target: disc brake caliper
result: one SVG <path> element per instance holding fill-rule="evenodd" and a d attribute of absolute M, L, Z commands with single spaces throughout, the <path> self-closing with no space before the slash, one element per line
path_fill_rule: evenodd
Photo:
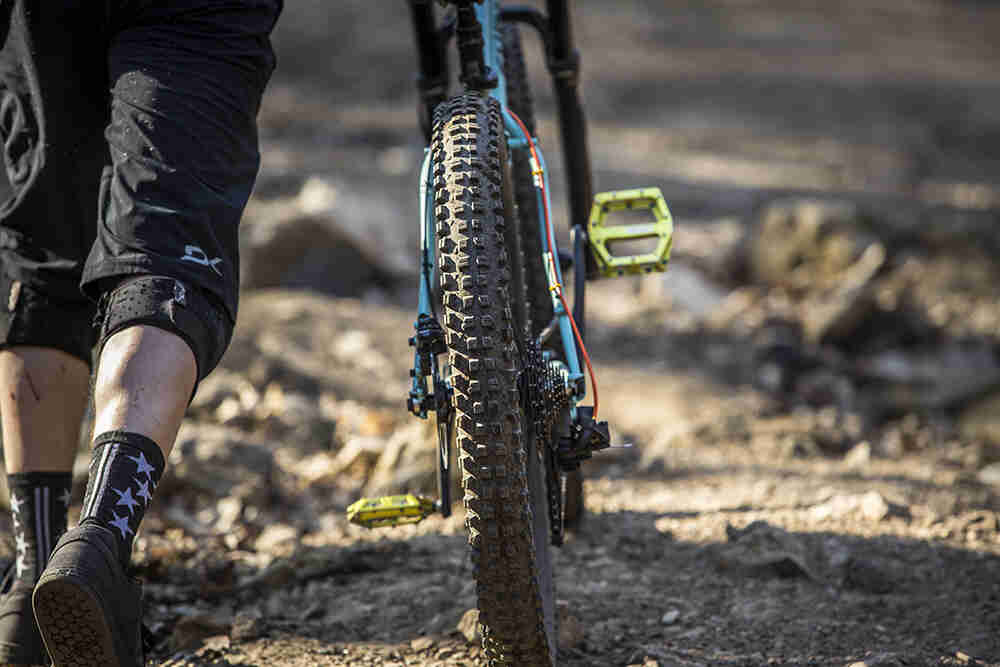
<path fill-rule="evenodd" d="M 415 324 L 416 335 L 409 339 L 409 345 L 416 348 L 415 366 L 410 372 L 411 377 L 422 383 L 425 376 L 432 375 L 434 394 L 428 394 L 424 391 L 411 390 L 407 403 L 407 409 L 416 416 L 426 419 L 428 411 L 436 410 L 446 396 L 439 395 L 437 384 L 441 381 L 436 371 L 436 356 L 446 352 L 446 346 L 444 332 L 441 326 L 435 318 L 426 314 L 421 314 Z"/>
<path fill-rule="evenodd" d="M 446 352 L 444 331 L 435 318 L 427 314 L 421 314 L 415 324 L 416 335 L 409 339 L 410 345 L 416 348 L 414 367 L 411 371 L 413 385 L 407 403 L 408 410 L 418 417 L 427 418 L 430 411 L 436 412 L 439 444 L 438 459 L 439 499 L 435 500 L 421 495 L 409 494 L 386 496 L 375 498 L 362 498 L 349 506 L 347 513 L 349 521 L 370 528 L 386 527 L 418 522 L 435 512 L 439 512 L 446 517 L 450 515 L 451 507 L 449 475 L 451 431 L 451 391 L 439 372 L 437 356 Z M 433 394 L 428 392 L 427 380 L 429 376 Z"/>

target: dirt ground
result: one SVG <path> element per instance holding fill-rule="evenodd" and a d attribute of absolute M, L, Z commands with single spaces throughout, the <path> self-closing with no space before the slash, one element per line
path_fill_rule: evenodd
<path fill-rule="evenodd" d="M 986 0 L 872 0 L 844 3 L 780 0 L 581 0 L 574 4 L 597 189 L 660 185 L 676 218 L 675 265 L 664 276 L 595 284 L 588 296 L 589 344 L 599 380 L 602 413 L 622 447 L 601 454 L 586 467 L 587 520 L 555 555 L 562 666 L 787 665 L 837 666 L 1000 665 L 1000 434 L 999 424 L 1000 272 L 992 249 L 1000 247 L 1000 4 Z M 414 295 L 405 279 L 340 297 L 327 290 L 245 290 L 236 339 L 219 372 L 200 391 L 136 548 L 137 571 L 146 581 L 154 664 L 175 666 L 478 665 L 481 651 L 458 627 L 476 602 L 459 505 L 452 517 L 373 533 L 347 524 L 343 508 L 365 491 L 433 488 L 425 464 L 432 431 L 404 412 Z M 260 115 L 264 166 L 247 222 L 252 230 L 315 178 L 329 184 L 334 215 L 405 259 L 416 254 L 415 176 L 423 149 L 416 125 L 412 43 L 404 2 L 292 0 L 274 37 L 280 64 Z M 850 234 L 886 251 L 872 309 L 839 340 L 826 325 L 810 340 L 810 298 L 838 287 L 775 283 L 755 272 L 752 233 L 769 203 L 807 198 L 855 204 Z M 560 173 L 551 95 L 535 40 L 528 40 L 543 139 L 553 171 Z M 760 351 L 776 319 L 801 317 L 806 334 L 782 348 L 780 364 Z M 553 200 L 563 201 L 557 175 Z"/>

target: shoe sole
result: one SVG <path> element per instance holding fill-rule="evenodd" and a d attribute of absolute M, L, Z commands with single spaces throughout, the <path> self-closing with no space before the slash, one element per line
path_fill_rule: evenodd
<path fill-rule="evenodd" d="M 40 582 L 35 589 L 33 599 L 34 610 L 41 636 L 55 667 L 126 667 L 119 661 L 114 648 L 113 635 L 100 600 L 86 584 L 72 576 L 64 576 L 59 578 Z"/>

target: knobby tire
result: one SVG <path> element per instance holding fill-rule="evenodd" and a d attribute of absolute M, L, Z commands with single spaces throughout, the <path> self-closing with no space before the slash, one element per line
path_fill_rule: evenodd
<path fill-rule="evenodd" d="M 556 658 L 556 630 L 545 479 L 540 455 L 530 443 L 530 435 L 521 409 L 518 385 L 520 362 L 511 297 L 511 262 L 508 255 L 506 226 L 511 198 L 502 115 L 497 101 L 471 92 L 439 105 L 435 113 L 432 137 L 434 207 L 446 337 L 451 368 L 459 459 L 485 656 L 489 665 L 554 665 Z"/>

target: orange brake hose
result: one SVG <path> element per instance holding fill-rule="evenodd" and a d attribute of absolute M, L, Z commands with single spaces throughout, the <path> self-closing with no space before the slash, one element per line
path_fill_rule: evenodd
<path fill-rule="evenodd" d="M 549 259 L 553 276 L 559 275 L 555 265 L 556 257 L 555 245 L 544 176 L 540 166 L 541 162 L 537 153 L 534 139 L 520 118 L 511 109 L 506 110 L 520 127 L 528 141 L 532 158 L 533 180 L 536 187 L 540 192 L 543 206 L 548 249 L 550 255 Z M 599 397 L 596 377 L 587 351 L 571 311 L 567 304 L 562 291 L 562 285 L 557 282 L 551 289 L 559 299 L 569 319 L 571 326 L 585 362 L 591 382 L 594 399 L 594 409 L 593 418 L 597 421 L 599 404 Z M 582 270 L 579 266 L 574 270 Z"/>

